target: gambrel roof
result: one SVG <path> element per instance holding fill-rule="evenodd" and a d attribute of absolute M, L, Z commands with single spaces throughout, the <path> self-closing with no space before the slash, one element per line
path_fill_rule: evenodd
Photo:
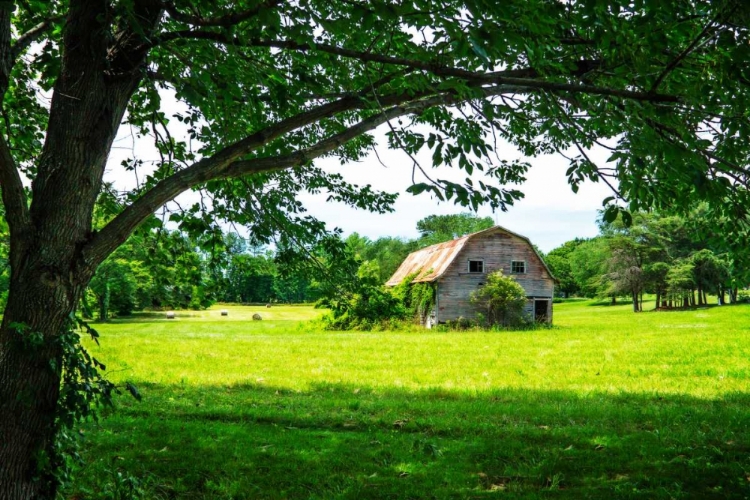
<path fill-rule="evenodd" d="M 496 226 L 491 228 L 464 236 L 450 241 L 429 246 L 409 254 L 390 279 L 386 282 L 386 286 L 395 286 L 401 283 L 407 276 L 417 274 L 411 283 L 428 282 L 433 282 L 441 278 L 470 239 L 490 232 L 501 231 L 524 240 L 534 251 L 551 278 L 555 279 L 549 268 L 527 237 L 520 235 L 500 226 Z"/>

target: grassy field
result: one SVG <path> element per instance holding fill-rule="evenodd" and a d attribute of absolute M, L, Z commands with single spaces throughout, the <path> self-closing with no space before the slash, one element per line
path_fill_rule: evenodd
<path fill-rule="evenodd" d="M 121 395 L 115 411 L 85 429 L 85 466 L 75 487 L 65 491 L 68 498 L 115 498 L 129 491 L 128 477 L 136 478 L 145 498 L 396 498 L 750 498 L 750 306 L 717 307 L 688 311 L 632 314 L 627 305 L 611 307 L 580 302 L 555 305 L 555 329 L 504 333 L 478 332 L 322 332 L 302 322 L 320 313 L 309 307 L 229 307 L 229 317 L 220 317 L 219 306 L 203 313 L 184 313 L 172 322 L 159 313 L 99 326 L 103 346 L 91 348 L 117 382 L 136 382 L 144 396 L 142 403 Z M 264 320 L 250 321 L 256 311 Z"/>

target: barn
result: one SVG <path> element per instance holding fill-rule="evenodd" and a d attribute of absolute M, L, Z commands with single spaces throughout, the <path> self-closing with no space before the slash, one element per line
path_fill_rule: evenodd
<path fill-rule="evenodd" d="M 497 226 L 479 232 L 467 235 L 451 241 L 430 246 L 410 254 L 387 282 L 386 286 L 396 286 L 409 276 L 415 276 L 412 283 L 432 283 L 435 288 L 435 308 L 424 318 L 427 327 L 461 317 L 473 318 L 478 311 L 470 302 L 470 294 L 485 282 L 487 274 L 501 269 L 505 275 L 513 276 L 525 290 L 527 295 L 526 312 L 542 322 L 552 323 L 553 296 L 555 279 L 549 269 L 528 238 Z"/>

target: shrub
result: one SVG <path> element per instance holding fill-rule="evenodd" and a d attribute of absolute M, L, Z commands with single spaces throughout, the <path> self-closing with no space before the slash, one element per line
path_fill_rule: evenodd
<path fill-rule="evenodd" d="M 501 270 L 488 275 L 486 284 L 471 294 L 472 303 L 478 306 L 488 326 L 520 326 L 528 322 L 524 314 L 524 309 L 526 302 L 526 291 L 511 277 L 504 276 Z"/>
<path fill-rule="evenodd" d="M 405 309 L 405 313 L 408 318 L 413 320 L 417 323 L 422 324 L 426 318 L 432 311 L 436 303 L 436 298 L 435 287 L 433 283 L 422 282 L 418 283 L 412 283 L 415 277 L 422 272 L 418 271 L 407 276 L 396 286 L 388 292 L 399 301 Z"/>
<path fill-rule="evenodd" d="M 447 329 L 452 331 L 457 330 L 459 331 L 472 329 L 480 327 L 480 321 L 466 318 L 461 316 L 454 320 L 450 320 L 446 321 L 445 325 Z"/>
<path fill-rule="evenodd" d="M 353 329 L 364 330 L 376 329 L 381 323 L 404 319 L 407 315 L 406 309 L 401 301 L 378 283 L 378 269 L 376 264 L 372 262 L 365 262 L 360 265 L 355 276 L 347 282 L 341 283 L 339 288 L 334 289 L 318 302 L 318 307 L 326 307 L 330 309 L 330 313 L 323 317 L 323 321 L 327 329 L 342 330 L 349 330 Z"/>

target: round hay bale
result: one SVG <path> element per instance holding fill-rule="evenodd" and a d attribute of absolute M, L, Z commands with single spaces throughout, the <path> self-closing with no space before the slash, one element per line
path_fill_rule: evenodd
<path fill-rule="evenodd" d="M 262 320 L 262 318 L 260 314 L 256 313 L 254 313 L 252 317 L 253 320 Z"/>
<path fill-rule="evenodd" d="M 175 319 L 175 312 L 173 311 L 169 311 L 167 312 L 166 313 L 166 318 L 169 319 Z"/>
<path fill-rule="evenodd" d="M 228 310 L 224 309 L 220 310 L 221 316 L 228 316 Z"/>
<path fill-rule="evenodd" d="M 271 308 L 272 306 L 269 302 L 267 305 L 266 303 L 266 308 Z"/>

